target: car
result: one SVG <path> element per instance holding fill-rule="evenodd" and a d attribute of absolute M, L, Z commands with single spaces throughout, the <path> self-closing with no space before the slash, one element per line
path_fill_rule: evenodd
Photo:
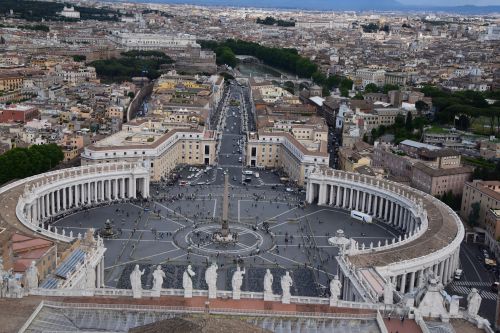
<path fill-rule="evenodd" d="M 288 187 L 284 190 L 287 192 L 293 192 L 294 190 L 292 188 Z"/>
<path fill-rule="evenodd" d="M 237 181 L 237 180 L 236 176 L 233 176 L 232 179 L 233 181 Z"/>
<path fill-rule="evenodd" d="M 491 291 L 496 293 L 498 292 L 499 282 L 494 282 L 491 286 Z"/>
<path fill-rule="evenodd" d="M 461 279 L 463 274 L 463 270 L 459 269 L 456 269 L 454 275 L 454 280 L 459 280 Z"/>

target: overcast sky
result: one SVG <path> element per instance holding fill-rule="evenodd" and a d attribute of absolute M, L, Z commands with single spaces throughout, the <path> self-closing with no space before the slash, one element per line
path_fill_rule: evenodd
<path fill-rule="evenodd" d="M 477 5 L 500 5 L 500 0 L 399 0 L 400 3 L 411 5 L 437 5 L 435 6 L 462 5 L 470 4 Z"/>

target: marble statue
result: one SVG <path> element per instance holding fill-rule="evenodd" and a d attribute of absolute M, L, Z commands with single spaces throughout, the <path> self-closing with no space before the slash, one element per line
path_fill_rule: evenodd
<path fill-rule="evenodd" d="M 236 270 L 233 274 L 232 279 L 233 299 L 238 300 L 240 299 L 241 292 L 241 288 L 243 281 L 243 276 L 245 273 L 245 269 L 241 270 L 238 264 Z"/>
<path fill-rule="evenodd" d="M 476 317 L 481 304 L 482 298 L 479 294 L 476 288 L 472 288 L 472 289 L 470 293 L 467 297 L 467 313 L 472 317 Z"/>
<path fill-rule="evenodd" d="M 339 279 L 338 275 L 335 275 L 333 279 L 330 282 L 330 295 L 331 293 L 330 300 L 330 304 L 331 306 L 335 304 L 339 299 L 340 298 L 342 285 Z"/>
<path fill-rule="evenodd" d="M 217 297 L 216 292 L 217 294 L 217 289 L 216 285 L 217 281 L 217 271 L 218 267 L 216 263 L 211 263 L 213 264 L 209 267 L 208 267 L 205 273 L 205 282 L 207 283 L 208 287 L 208 298 L 210 299 L 214 299 Z"/>
<path fill-rule="evenodd" d="M 158 265 L 156 269 L 153 273 L 153 281 L 152 296 L 155 297 L 160 297 L 160 293 L 162 288 L 164 278 L 166 277 L 165 272 L 162 270 L 161 265 Z"/>
<path fill-rule="evenodd" d="M 133 298 L 141 298 L 142 296 L 142 285 L 141 278 L 145 271 L 145 270 L 140 271 L 139 266 L 140 265 L 136 264 L 134 269 L 130 276 L 130 280 L 133 294 Z"/>
<path fill-rule="evenodd" d="M 459 302 L 462 297 L 461 296 L 453 295 L 452 294 L 449 306 L 449 313 L 451 317 L 460 315 L 459 314 Z"/>
<path fill-rule="evenodd" d="M 384 286 L 383 296 L 384 300 L 384 304 L 393 304 L 393 297 L 394 287 L 390 280 L 390 278 L 387 278 L 386 284 Z"/>
<path fill-rule="evenodd" d="M 293 284 L 292 278 L 290 277 L 289 272 L 290 271 L 286 271 L 285 275 L 281 277 L 282 298 L 282 303 L 285 304 L 290 304 L 291 295 L 290 290 L 290 289 Z"/>
<path fill-rule="evenodd" d="M 273 300 L 273 292 L 272 288 L 273 280 L 273 276 L 268 268 L 264 277 L 264 299 L 265 301 L 269 301 Z"/>
<path fill-rule="evenodd" d="M 183 276 L 183 280 L 184 296 L 186 298 L 192 298 L 192 292 L 193 290 L 192 277 L 196 275 L 192 269 L 191 265 L 188 265 L 188 266 L 185 272 L 184 270 Z"/>
<path fill-rule="evenodd" d="M 22 298 L 24 293 L 23 289 L 20 284 L 14 277 L 10 277 L 8 280 L 7 285 L 7 297 L 12 298 Z"/>
<path fill-rule="evenodd" d="M 30 266 L 27 269 L 25 273 L 25 288 L 28 290 L 35 288 L 38 288 L 39 282 L 39 277 L 38 270 L 36 266 L 36 262 L 32 261 Z"/>

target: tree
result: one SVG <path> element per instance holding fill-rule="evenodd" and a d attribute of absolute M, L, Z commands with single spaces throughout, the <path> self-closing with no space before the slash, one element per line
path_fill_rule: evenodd
<path fill-rule="evenodd" d="M 415 106 L 419 114 L 420 114 L 429 110 L 429 105 L 425 102 L 421 100 L 420 100 L 415 103 Z"/>
<path fill-rule="evenodd" d="M 397 85 L 389 84 L 385 84 L 382 89 L 382 90 L 384 94 L 388 94 L 389 91 L 398 90 L 399 90 L 399 86 Z"/>
<path fill-rule="evenodd" d="M 395 123 L 394 125 L 399 128 L 401 128 L 405 126 L 406 119 L 404 115 L 400 114 L 398 114 L 395 119 Z"/>
<path fill-rule="evenodd" d="M 128 92 L 127 96 L 131 99 L 133 99 L 135 96 L 134 92 L 130 91 L 131 92 Z"/>
<path fill-rule="evenodd" d="M 412 113 L 410 112 L 408 112 L 406 117 L 405 126 L 405 127 L 407 131 L 412 132 L 413 130 L 413 122 Z"/>
<path fill-rule="evenodd" d="M 471 207 L 472 208 L 468 217 L 468 222 L 470 226 L 475 226 L 478 224 L 479 220 L 480 206 L 479 202 L 476 202 L 472 204 Z"/>
<path fill-rule="evenodd" d="M 365 86 L 364 91 L 366 93 L 375 93 L 379 92 L 379 89 L 377 85 L 373 83 L 370 83 Z"/>
<path fill-rule="evenodd" d="M 86 56 L 84 55 L 74 55 L 73 58 L 74 61 L 77 62 L 82 62 L 86 60 Z"/>

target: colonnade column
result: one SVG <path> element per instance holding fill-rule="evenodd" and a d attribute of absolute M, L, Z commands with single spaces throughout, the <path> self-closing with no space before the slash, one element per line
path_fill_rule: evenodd
<path fill-rule="evenodd" d="M 414 288 L 415 280 L 415 278 L 416 272 L 414 271 L 410 273 L 410 279 L 409 292 L 412 292 Z"/>
<path fill-rule="evenodd" d="M 368 214 L 370 214 L 372 213 L 372 199 L 373 195 L 371 194 L 369 194 L 368 203 L 368 210 L 367 208 Z"/>

